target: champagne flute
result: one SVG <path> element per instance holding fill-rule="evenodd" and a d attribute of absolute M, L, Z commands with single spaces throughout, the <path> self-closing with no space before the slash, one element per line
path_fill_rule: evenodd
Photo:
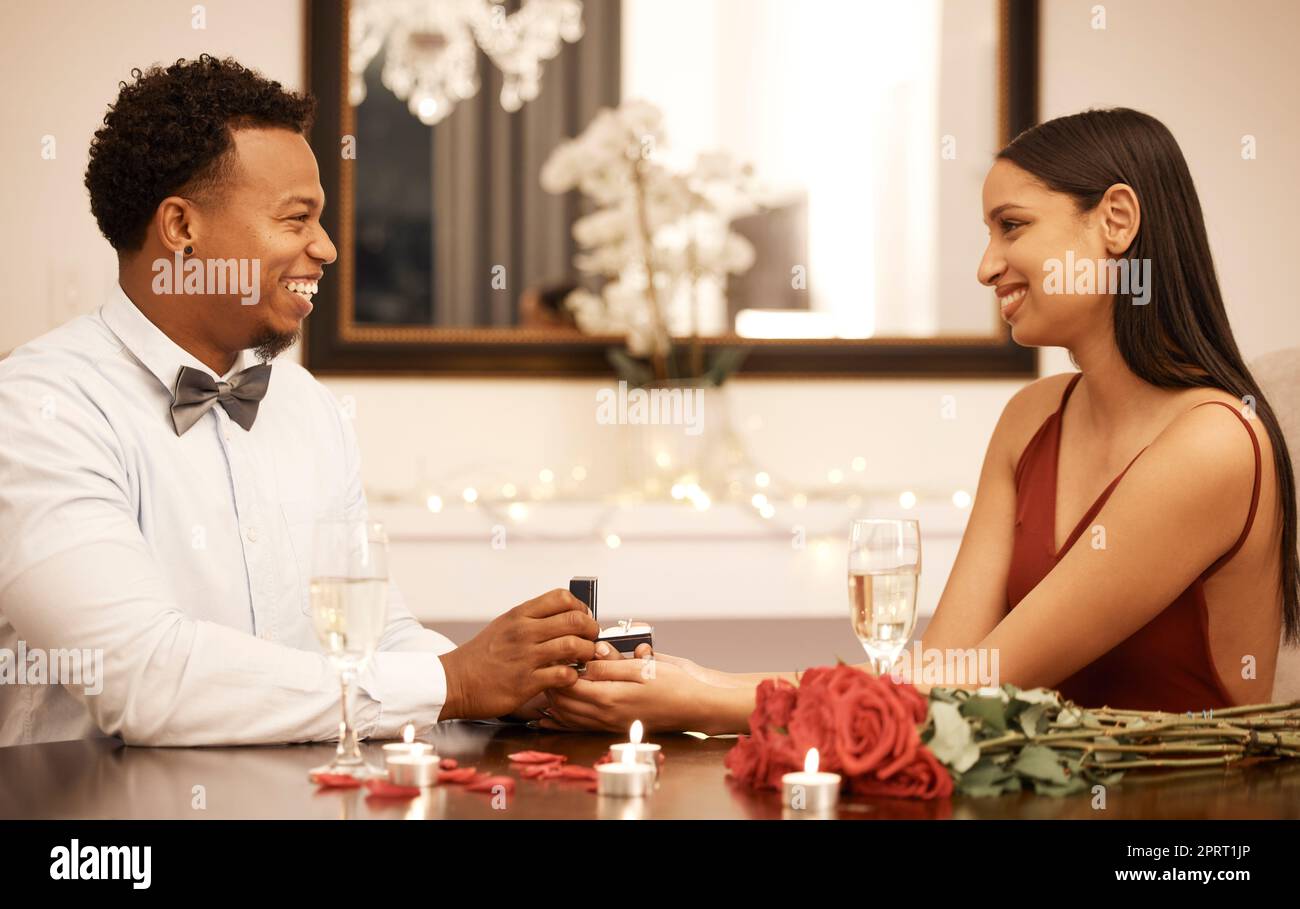
<path fill-rule="evenodd" d="M 849 536 L 848 585 L 853 628 L 878 675 L 888 674 L 915 631 L 917 588 L 921 564 L 920 531 L 918 521 L 898 519 L 862 519 L 852 522 Z"/>
<path fill-rule="evenodd" d="M 383 525 L 365 520 L 323 519 L 314 525 L 310 590 L 312 621 L 322 648 L 341 677 L 341 717 L 339 741 L 334 760 L 311 773 L 345 774 L 364 779 L 381 773 L 364 761 L 348 710 L 352 684 L 375 650 L 386 626 L 388 565 L 387 537 Z"/>

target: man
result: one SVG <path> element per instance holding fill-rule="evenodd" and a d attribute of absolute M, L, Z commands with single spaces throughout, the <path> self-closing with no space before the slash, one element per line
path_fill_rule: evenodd
<path fill-rule="evenodd" d="M 0 661 L 0 745 L 111 735 L 142 745 L 244 744 L 337 739 L 340 685 L 313 632 L 307 601 L 313 520 L 367 513 L 354 430 L 328 392 L 297 364 L 269 361 L 295 341 L 314 291 L 337 252 L 318 220 L 325 202 L 314 157 L 305 139 L 315 105 L 234 62 L 205 56 L 132 75 L 94 137 L 86 177 L 92 212 L 119 259 L 119 285 L 102 307 L 18 348 L 0 366 Z M 361 737 L 395 737 L 408 721 L 424 734 L 440 719 L 502 716 L 577 678 L 569 663 L 594 659 L 598 629 L 584 606 L 566 591 L 555 590 L 504 613 L 462 647 L 419 625 L 390 581 L 387 624 L 377 651 L 357 681 L 354 723 Z M 70 681 L 66 676 L 70 654 L 77 657 L 84 677 Z"/>

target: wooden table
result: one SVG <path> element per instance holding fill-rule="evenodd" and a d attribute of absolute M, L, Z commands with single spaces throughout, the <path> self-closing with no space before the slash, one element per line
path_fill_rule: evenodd
<path fill-rule="evenodd" d="M 641 817 L 652 819 L 779 819 L 782 813 L 778 793 L 749 791 L 727 778 L 723 758 L 734 739 L 655 735 L 667 756 L 657 793 L 645 800 L 608 799 L 588 792 L 582 782 L 538 782 L 520 778 L 504 809 L 493 808 L 491 794 L 467 792 L 455 784 L 433 788 L 416 800 L 375 799 L 363 790 L 316 789 L 306 778 L 308 769 L 330 759 L 333 745 L 208 748 L 129 748 L 112 738 L 0 748 L 0 819 L 433 819 L 583 819 Z M 1239 766 L 1230 770 L 1129 778 L 1108 792 L 1106 811 L 1093 810 L 1090 797 L 1051 798 L 1024 794 L 1000 798 L 956 798 L 932 802 L 879 799 L 841 806 L 843 819 L 1300 819 L 1300 761 Z M 557 734 L 516 726 L 453 722 L 438 728 L 435 743 L 440 754 L 486 771 L 514 775 L 506 755 L 528 749 L 565 753 L 573 763 L 593 764 L 618 737 L 592 734 Z M 372 763 L 383 764 L 379 743 L 362 745 Z"/>

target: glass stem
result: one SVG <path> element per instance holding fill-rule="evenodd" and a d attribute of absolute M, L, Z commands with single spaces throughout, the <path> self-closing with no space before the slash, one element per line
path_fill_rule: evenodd
<path fill-rule="evenodd" d="M 341 687 L 341 731 L 336 755 L 338 760 L 345 763 L 361 763 L 362 759 L 355 730 L 350 721 L 349 711 L 350 689 L 352 674 L 349 670 L 340 673 Z"/>

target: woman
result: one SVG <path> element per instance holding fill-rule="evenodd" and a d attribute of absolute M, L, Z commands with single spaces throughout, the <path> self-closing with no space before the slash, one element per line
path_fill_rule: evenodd
<path fill-rule="evenodd" d="M 1056 688 L 1080 705 L 1195 712 L 1270 700 L 1280 634 L 1300 642 L 1295 487 L 1289 456 L 1276 419 L 1240 356 L 1225 315 L 1196 192 L 1184 159 L 1171 133 L 1154 118 L 1125 108 L 1064 116 L 1026 131 L 998 154 L 983 186 L 983 203 L 990 239 L 977 273 L 981 283 L 995 289 L 1013 338 L 1022 345 L 1067 347 L 1080 373 L 1044 377 L 1021 390 L 1007 403 L 987 450 L 972 513 L 955 562 L 922 647 L 996 649 L 1002 682 Z M 793 673 L 727 674 L 660 654 L 655 661 L 600 661 L 589 664 L 585 680 L 550 693 L 548 727 L 621 730 L 638 717 L 650 728 L 743 731 L 759 680 Z M 1109 285 L 1083 283 L 1085 259 Z M 1128 260 L 1129 284 L 1118 284 L 1118 260 Z"/>

